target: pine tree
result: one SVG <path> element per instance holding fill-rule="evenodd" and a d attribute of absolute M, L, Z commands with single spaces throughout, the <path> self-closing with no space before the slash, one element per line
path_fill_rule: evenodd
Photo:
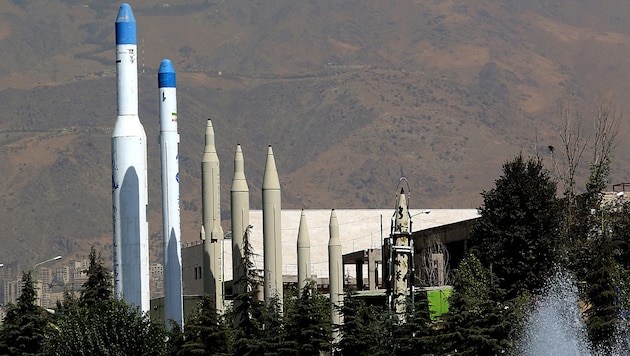
<path fill-rule="evenodd" d="M 189 319 L 184 328 L 184 342 L 181 349 L 176 355 L 224 355 L 228 354 L 228 335 L 230 331 L 223 317 L 218 314 L 214 306 L 214 299 L 209 295 L 204 295 L 200 301 L 197 310 Z"/>
<path fill-rule="evenodd" d="M 497 286 L 495 277 L 485 269 L 474 255 L 470 255 L 461 261 L 454 273 L 453 291 L 449 299 L 449 311 L 444 317 L 444 325 L 440 338 L 444 353 L 455 353 L 463 355 L 492 355 L 504 353 L 509 349 L 509 339 L 515 319 L 512 314 L 513 306 L 509 303 L 496 302 L 503 299 L 502 291 Z"/>
<path fill-rule="evenodd" d="M 611 347 L 612 337 L 615 331 L 619 316 L 621 303 L 619 288 L 621 266 L 614 260 L 618 250 L 615 242 L 610 233 L 604 233 L 603 236 L 591 240 L 591 251 L 593 255 L 591 261 L 590 270 L 585 279 L 587 286 L 586 292 L 587 308 L 585 312 L 587 329 L 591 342 L 604 348 Z"/>
<path fill-rule="evenodd" d="M 343 356 L 392 355 L 392 342 L 389 330 L 387 328 L 387 314 L 382 308 L 374 306 L 367 305 L 365 301 L 348 291 L 344 298 L 344 304 L 342 308 L 342 314 L 344 317 L 344 322 L 341 328 L 341 332 L 342 336 L 339 345 L 332 345 L 339 350 Z"/>
<path fill-rule="evenodd" d="M 0 354 L 5 355 L 42 355 L 45 339 L 45 335 L 48 323 L 43 309 L 35 304 L 37 296 L 32 275 L 29 271 L 28 273 L 23 273 L 21 295 L 19 296 L 15 305 L 10 304 L 3 323 L 0 326 Z"/>
<path fill-rule="evenodd" d="M 255 268 L 253 261 L 253 250 L 249 241 L 251 225 L 246 229 L 243 239 L 243 257 L 239 267 L 241 270 L 240 276 L 243 276 L 236 283 L 240 284 L 241 293 L 235 297 L 233 314 L 234 336 L 233 353 L 240 355 L 261 355 L 261 346 L 258 340 L 261 336 L 261 331 L 263 330 L 262 317 L 265 307 L 264 303 L 257 298 L 260 282 L 260 278 Z"/>
<path fill-rule="evenodd" d="M 328 300 L 321 295 L 313 285 L 306 285 L 301 293 L 300 297 L 290 302 L 288 301 L 284 303 L 287 313 L 285 321 L 286 339 L 292 346 L 300 356 L 318 355 L 322 352 L 329 351 L 331 346 L 330 308 Z"/>
<path fill-rule="evenodd" d="M 111 276 L 108 269 L 104 266 L 100 251 L 98 255 L 93 245 L 89 255 L 89 265 L 88 269 L 83 271 L 88 277 L 87 281 L 83 284 L 83 289 L 80 297 L 79 304 L 83 306 L 89 306 L 102 301 L 111 299 L 112 291 Z"/>
<path fill-rule="evenodd" d="M 62 300 L 57 300 L 56 305 L 56 312 L 61 315 L 65 314 L 71 310 L 79 307 L 79 299 L 76 295 L 74 291 L 72 291 L 65 289 Z"/>
<path fill-rule="evenodd" d="M 432 321 L 430 316 L 429 305 L 426 291 L 416 292 L 414 303 L 410 299 L 406 304 L 407 306 L 403 320 L 399 320 L 398 316 L 392 315 L 393 321 L 391 324 L 393 348 L 392 355 L 414 355 L 435 354 L 437 346 L 435 342 L 435 326 Z"/>

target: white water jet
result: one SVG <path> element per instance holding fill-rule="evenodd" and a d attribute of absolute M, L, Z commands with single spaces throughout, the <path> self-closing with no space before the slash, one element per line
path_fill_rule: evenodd
<path fill-rule="evenodd" d="M 566 355 L 584 356 L 597 355 L 630 355 L 630 330 L 627 319 L 620 317 L 616 332 L 610 336 L 613 340 L 611 348 L 606 350 L 596 349 L 589 342 L 585 323 L 579 308 L 578 290 L 574 278 L 566 271 L 557 271 L 555 275 L 547 284 L 542 295 L 535 299 L 534 305 L 527 316 L 520 344 L 517 349 L 517 354 L 525 356 Z"/>
<path fill-rule="evenodd" d="M 534 301 L 534 305 L 526 320 L 519 354 L 528 356 L 557 355 L 571 355 L 580 356 L 593 354 L 588 341 L 586 328 L 578 306 L 578 291 L 573 278 L 568 273 L 560 271 L 548 282 L 543 294 Z"/>

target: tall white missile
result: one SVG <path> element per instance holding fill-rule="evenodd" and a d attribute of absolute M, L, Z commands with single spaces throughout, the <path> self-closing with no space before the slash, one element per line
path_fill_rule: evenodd
<path fill-rule="evenodd" d="M 204 252 L 202 274 L 204 289 L 204 293 L 211 295 L 215 299 L 216 310 L 220 313 L 224 311 L 223 304 L 224 298 L 223 294 L 222 259 L 223 231 L 221 226 L 220 193 L 220 178 L 219 161 L 215 146 L 214 133 L 212 121 L 207 121 L 205 136 L 205 146 L 202 161 L 202 215 L 203 219 L 202 228 L 202 236 Z"/>
<path fill-rule="evenodd" d="M 138 116 L 138 96 L 136 22 L 130 6 L 124 2 L 120 7 L 115 23 L 116 35 L 117 116 L 112 135 L 112 190 L 113 212 L 114 284 L 115 296 L 139 307 L 144 312 L 149 311 L 150 305 L 149 277 L 148 228 L 146 216 L 148 200 L 146 135 Z"/>
<path fill-rule="evenodd" d="M 174 320 L 183 329 L 183 301 L 182 278 L 182 266 L 180 242 L 181 238 L 180 219 L 180 207 L 178 153 L 178 145 L 179 141 L 176 88 L 176 74 L 170 60 L 164 59 L 160 65 L 158 73 L 158 87 L 160 130 L 160 142 L 161 164 L 163 228 L 164 254 L 164 294 L 165 320 Z"/>
<path fill-rule="evenodd" d="M 310 239 L 304 209 L 302 209 L 298 231 L 297 246 L 298 292 L 300 296 L 304 288 L 311 281 L 311 270 L 310 247 Z"/>
<path fill-rule="evenodd" d="M 249 223 L 249 191 L 244 172 L 244 162 L 242 150 L 240 144 L 236 148 L 234 163 L 234 175 L 231 188 L 231 217 L 232 239 L 233 289 L 233 295 L 236 296 L 244 292 L 240 287 L 245 273 L 242 261 L 244 255 L 243 246 L 243 238 Z"/>
<path fill-rule="evenodd" d="M 262 188 L 263 216 L 263 239 L 264 261 L 264 297 L 267 302 L 273 297 L 278 298 L 280 309 L 282 311 L 283 296 L 282 263 L 281 212 L 281 189 L 272 148 L 270 145 L 268 148 Z"/>
<path fill-rule="evenodd" d="M 411 234 L 411 218 L 408 209 L 408 205 L 404 188 L 401 187 L 400 193 L 397 198 L 397 206 L 392 218 L 392 222 L 390 240 L 390 290 L 388 292 L 390 307 L 393 310 L 402 318 L 406 308 L 407 298 L 412 297 L 413 279 L 413 240 Z"/>
<path fill-rule="evenodd" d="M 342 251 L 339 233 L 339 225 L 334 208 L 331 212 L 329 227 L 329 241 L 328 245 L 329 261 L 329 287 L 331 311 L 331 336 L 333 344 L 339 343 L 340 339 L 340 332 L 339 328 L 343 321 L 343 317 L 340 310 L 343 305 L 343 272 Z"/>

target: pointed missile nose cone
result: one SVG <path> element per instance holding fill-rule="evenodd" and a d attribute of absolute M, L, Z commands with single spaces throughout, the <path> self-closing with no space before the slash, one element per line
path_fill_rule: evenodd
<path fill-rule="evenodd" d="M 200 231 L 200 238 L 201 240 L 205 240 L 206 238 L 205 229 L 203 225 L 202 224 Z"/>
<path fill-rule="evenodd" d="M 275 189 L 280 190 L 280 185 L 278 175 L 273 152 L 271 145 L 269 145 L 267 153 L 266 165 L 265 165 L 263 182 L 262 187 L 263 190 L 271 190 Z"/>
<path fill-rule="evenodd" d="M 329 227 L 329 231 L 330 237 L 329 242 L 329 246 L 334 246 L 341 245 L 339 235 L 339 228 L 338 221 L 336 213 L 334 209 L 332 209 L 330 218 Z"/>
<path fill-rule="evenodd" d="M 302 209 L 301 214 L 298 231 L 298 237 L 297 244 L 298 248 L 301 247 L 309 247 L 310 245 L 310 240 L 304 209 Z"/>
<path fill-rule="evenodd" d="M 205 144 L 204 153 L 216 153 L 214 134 L 213 125 L 211 119 L 208 119 L 206 128 L 205 137 Z"/>
<path fill-rule="evenodd" d="M 172 62 L 168 59 L 164 59 L 161 63 L 159 68 L 158 75 L 158 82 L 159 88 L 167 88 L 165 87 L 176 88 L 176 74 L 173 67 Z"/>
<path fill-rule="evenodd" d="M 249 191 L 244 171 L 244 160 L 242 150 L 240 144 L 237 144 L 234 161 L 234 175 L 232 183 L 231 191 L 236 192 L 249 192 Z"/>
<path fill-rule="evenodd" d="M 116 20 L 115 24 L 116 32 L 116 45 L 130 44 L 137 45 L 136 34 L 136 21 L 131 8 L 129 4 L 123 3 L 120 7 Z"/>
<path fill-rule="evenodd" d="M 406 196 L 404 193 L 401 193 L 398 200 L 399 200 L 399 206 L 405 209 L 407 209 Z"/>

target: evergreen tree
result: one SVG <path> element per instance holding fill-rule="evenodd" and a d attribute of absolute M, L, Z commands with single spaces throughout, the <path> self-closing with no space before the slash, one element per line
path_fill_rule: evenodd
<path fill-rule="evenodd" d="M 74 291 L 72 291 L 65 289 L 62 300 L 57 300 L 56 305 L 56 310 L 58 314 L 62 315 L 68 312 L 73 309 L 79 308 L 79 299 L 76 295 Z"/>
<path fill-rule="evenodd" d="M 490 266 L 499 278 L 500 287 L 506 290 L 508 299 L 513 299 L 525 291 L 531 292 L 542 287 L 556 260 L 556 250 L 558 245 L 559 219 L 558 204 L 555 197 L 556 191 L 556 183 L 551 177 L 549 172 L 543 168 L 541 160 L 536 157 L 525 161 L 520 153 L 516 158 L 505 163 L 503 167 L 503 175 L 495 181 L 495 188 L 482 193 L 484 201 L 483 206 L 479 209 L 481 215 L 471 234 L 472 251 L 476 254 L 483 265 Z"/>
<path fill-rule="evenodd" d="M 165 342 L 167 335 L 166 330 L 161 322 L 151 320 L 148 314 L 144 314 L 136 307 L 132 307 L 121 300 L 111 299 L 112 295 L 111 277 L 109 271 L 104 265 L 101 255 L 92 247 L 89 257 L 90 263 L 86 271 L 88 278 L 83 285 L 84 289 L 78 299 L 72 294 L 66 292 L 63 303 L 57 303 L 62 315 L 56 322 L 55 328 L 50 329 L 47 335 L 46 355 L 166 355 L 169 351 Z"/>
<path fill-rule="evenodd" d="M 43 355 L 43 350 L 48 322 L 43 309 L 35 304 L 36 303 L 37 295 L 32 275 L 29 271 L 28 273 L 23 273 L 22 280 L 22 286 L 21 293 L 15 305 L 9 304 L 7 312 L 4 321 L 0 326 L 0 355 Z"/>
<path fill-rule="evenodd" d="M 233 314 L 234 336 L 233 353 L 239 355 L 261 355 L 261 346 L 258 340 L 263 329 L 262 318 L 265 306 L 263 302 L 258 299 L 260 280 L 258 272 L 255 268 L 253 261 L 253 250 L 249 241 L 251 225 L 246 229 L 243 239 L 243 256 L 242 261 L 238 268 L 241 268 L 240 280 L 236 281 L 240 286 L 241 293 L 235 297 Z"/>
<path fill-rule="evenodd" d="M 391 315 L 395 318 L 391 324 L 393 348 L 392 355 L 416 355 L 433 354 L 437 352 L 435 338 L 435 328 L 430 316 L 429 305 L 426 291 L 416 292 L 414 304 L 411 300 L 408 301 L 404 319 L 399 321 L 397 316 Z"/>
<path fill-rule="evenodd" d="M 255 343 L 255 348 L 260 355 L 267 355 L 271 356 L 276 355 L 296 355 L 297 351 L 293 344 L 286 340 L 286 331 L 284 327 L 284 318 L 281 312 L 281 305 L 277 296 L 273 296 L 270 300 L 266 302 L 265 306 L 262 310 L 262 313 L 257 316 L 259 319 L 258 323 L 263 327 L 259 331 L 259 336 Z"/>
<path fill-rule="evenodd" d="M 449 298 L 449 311 L 444 317 L 444 323 L 441 338 L 444 353 L 455 353 L 463 355 L 494 355 L 504 353 L 508 350 L 510 344 L 509 339 L 515 319 L 512 314 L 513 306 L 509 303 L 496 302 L 503 299 L 502 293 L 497 287 L 495 278 L 485 269 L 474 255 L 468 255 L 459 265 L 454 274 L 453 292 Z"/>
<path fill-rule="evenodd" d="M 93 245 L 89 255 L 89 266 L 87 270 L 84 270 L 88 277 L 87 281 L 83 285 L 79 302 L 80 305 L 92 305 L 98 302 L 111 299 L 112 293 L 111 275 L 108 269 L 104 266 L 100 251 L 98 255 Z"/>
<path fill-rule="evenodd" d="M 605 348 L 610 347 L 612 340 L 611 335 L 615 333 L 620 311 L 621 302 L 619 289 L 620 283 L 621 267 L 614 258 L 618 255 L 618 249 L 615 242 L 610 233 L 604 231 L 603 235 L 590 241 L 592 257 L 590 271 L 586 276 L 586 293 L 587 308 L 585 312 L 587 329 L 591 343 Z"/>
<path fill-rule="evenodd" d="M 303 289 L 299 298 L 284 303 L 286 309 L 287 309 L 285 322 L 286 336 L 287 341 L 292 344 L 293 348 L 299 356 L 319 355 L 321 352 L 330 351 L 331 343 L 330 309 L 328 299 L 323 297 L 313 285 L 307 285 Z"/>
<path fill-rule="evenodd" d="M 175 356 L 183 349 L 185 341 L 183 332 L 180 325 L 174 320 L 170 319 L 168 322 L 169 326 L 167 329 L 167 349 L 165 353 L 166 355 Z"/>
<path fill-rule="evenodd" d="M 345 356 L 392 355 L 392 342 L 389 330 L 387 328 L 386 318 L 387 314 L 382 308 L 365 304 L 365 301 L 348 291 L 344 298 L 344 304 L 342 308 L 342 314 L 344 317 L 344 322 L 341 328 L 341 342 L 337 345 L 332 346 L 336 348 Z"/>
<path fill-rule="evenodd" d="M 200 301 L 197 310 L 189 319 L 185 325 L 183 337 L 185 341 L 177 355 L 224 355 L 228 354 L 228 335 L 230 331 L 223 317 L 218 314 L 214 306 L 214 299 L 209 295 L 204 295 Z"/>

